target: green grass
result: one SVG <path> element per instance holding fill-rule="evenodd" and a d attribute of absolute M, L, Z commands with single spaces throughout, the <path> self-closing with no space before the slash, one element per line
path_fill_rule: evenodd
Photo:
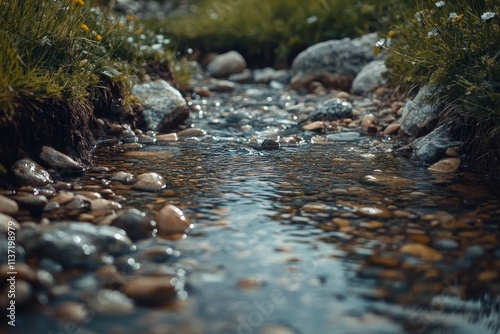
<path fill-rule="evenodd" d="M 431 1 L 421 2 L 417 8 L 407 8 L 404 20 L 393 26 L 390 36 L 386 36 L 385 47 L 391 51 L 387 64 L 392 73 L 391 80 L 393 84 L 408 88 L 428 84 L 438 86 L 439 92 L 434 98 L 444 101 L 446 106 L 442 119 L 452 119 L 464 124 L 462 136 L 470 153 L 468 159 L 471 167 L 497 168 L 500 157 L 498 146 L 500 139 L 500 14 L 496 1 L 481 0 L 460 0 L 455 2 L 447 1 L 440 7 L 441 2 Z"/>
<path fill-rule="evenodd" d="M 9 166 L 12 159 L 21 154 L 24 148 L 36 142 L 50 145 L 52 127 L 59 125 L 68 136 L 68 142 L 78 145 L 78 131 L 87 132 L 94 113 L 106 114 L 113 101 L 119 99 L 123 110 L 132 110 L 131 85 L 147 75 L 176 81 L 177 71 L 181 80 L 186 80 L 185 67 L 177 61 L 173 49 L 163 37 L 145 29 L 134 15 L 118 15 L 106 6 L 94 4 L 86 0 L 0 0 L 0 126 L 2 143 L 0 144 L 1 162 L 4 166 Z M 171 67 L 181 69 L 171 71 Z"/>
<path fill-rule="evenodd" d="M 378 0 L 364 1 L 334 0 L 270 0 L 266 1 L 254 0 L 202 0 L 195 2 L 192 12 L 163 20 L 149 20 L 149 26 L 163 29 L 172 39 L 182 47 L 189 47 L 207 52 L 234 49 L 240 50 L 247 56 L 266 60 L 289 61 L 293 55 L 311 45 L 324 40 L 347 37 L 354 37 L 366 32 L 377 31 L 390 24 L 393 7 L 402 2 L 406 3 L 415 1 Z"/>

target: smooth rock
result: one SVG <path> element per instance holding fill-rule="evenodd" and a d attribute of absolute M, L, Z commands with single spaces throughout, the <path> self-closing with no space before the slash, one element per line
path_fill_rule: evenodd
<path fill-rule="evenodd" d="M 126 283 L 123 288 L 123 293 L 128 297 L 140 303 L 153 304 L 170 300 L 175 298 L 177 294 L 176 291 L 176 287 L 171 283 L 174 276 L 145 276 L 134 278 Z"/>
<path fill-rule="evenodd" d="M 52 183 L 53 181 L 49 173 L 39 165 L 33 161 L 29 159 L 20 159 L 10 168 L 18 180 L 22 183 L 33 186 L 43 186 Z"/>
<path fill-rule="evenodd" d="M 150 237 L 156 233 L 156 222 L 149 217 L 149 215 L 134 208 L 119 212 L 115 219 L 110 224 L 124 230 L 130 238 L 134 241 Z"/>
<path fill-rule="evenodd" d="M 434 172 L 453 173 L 458 171 L 461 163 L 461 159 L 457 158 L 444 158 L 431 165 L 428 169 L 429 171 Z"/>
<path fill-rule="evenodd" d="M 405 105 L 401 119 L 401 131 L 406 134 L 415 137 L 420 137 L 430 132 L 437 124 L 439 116 L 439 113 L 442 107 L 442 103 L 438 102 L 429 102 L 433 95 L 437 93 L 437 89 L 429 86 L 423 86 L 413 100 L 409 102 Z"/>
<path fill-rule="evenodd" d="M 48 202 L 47 196 L 43 195 L 24 194 L 20 194 L 12 197 L 18 204 L 20 208 L 25 209 L 31 211 L 42 211 L 45 206 Z"/>
<path fill-rule="evenodd" d="M 459 243 L 456 241 L 452 239 L 442 239 L 440 240 L 434 241 L 432 245 L 433 245 L 434 248 L 444 250 L 455 250 L 459 248 Z"/>
<path fill-rule="evenodd" d="M 175 128 L 189 117 L 189 111 L 186 102 L 181 93 L 167 82 L 163 80 L 157 80 L 141 84 L 134 85 L 132 92 L 140 102 L 144 109 L 140 115 L 140 125 L 149 130 L 157 131 L 163 133 Z"/>
<path fill-rule="evenodd" d="M 387 72 L 387 68 L 384 60 L 374 60 L 367 64 L 366 64 L 356 76 L 352 84 L 352 89 L 353 93 L 358 94 L 362 94 L 370 92 L 377 88 L 383 86 L 387 83 L 387 79 L 383 75 Z"/>
<path fill-rule="evenodd" d="M 122 205 L 117 202 L 105 199 L 99 198 L 91 201 L 90 205 L 90 209 L 93 210 L 116 210 L 121 209 Z"/>
<path fill-rule="evenodd" d="M 373 46 L 378 39 L 377 33 L 373 33 L 354 39 L 345 38 L 341 40 L 333 40 L 319 43 L 311 46 L 302 52 L 293 60 L 291 68 L 292 72 L 292 76 L 290 84 L 293 89 L 302 89 L 307 88 L 310 83 L 314 81 L 321 82 L 325 87 L 349 90 L 354 79 L 364 66 L 374 59 Z"/>
<path fill-rule="evenodd" d="M 135 184 L 134 182 L 133 188 L 135 189 L 152 192 L 157 192 L 164 188 L 165 188 L 166 184 L 162 176 L 157 173 L 153 172 L 148 172 L 150 173 L 145 173 L 138 176 Z"/>
<path fill-rule="evenodd" d="M 387 209 L 383 207 L 367 206 L 359 206 L 355 208 L 355 213 L 361 216 L 362 216 L 373 218 L 388 218 L 392 217 L 392 211 Z"/>
<path fill-rule="evenodd" d="M 230 92 L 234 90 L 237 86 L 238 85 L 233 82 L 228 80 L 214 80 L 208 87 L 211 91 L 216 92 Z"/>
<path fill-rule="evenodd" d="M 203 130 L 198 128 L 189 128 L 178 132 L 177 135 L 179 137 L 200 137 L 206 135 L 206 131 Z"/>
<path fill-rule="evenodd" d="M 383 134 L 386 135 L 390 135 L 395 133 L 400 130 L 401 124 L 397 123 L 393 123 L 391 124 L 390 124 L 384 129 Z"/>
<path fill-rule="evenodd" d="M 89 318 L 90 314 L 88 309 L 82 304 L 78 302 L 72 301 L 68 301 L 59 304 L 50 311 L 54 317 L 66 323 L 75 324 L 82 324 L 86 323 Z"/>
<path fill-rule="evenodd" d="M 344 118 L 348 118 L 352 117 L 352 105 L 350 102 L 337 98 L 333 98 L 324 101 L 318 104 L 314 111 L 309 115 L 308 114 L 308 119 L 312 121 L 331 121 L 340 119 Z"/>
<path fill-rule="evenodd" d="M 157 135 L 156 138 L 159 142 L 168 142 L 177 141 L 178 139 L 178 137 L 176 133 L 169 133 L 167 134 Z"/>
<path fill-rule="evenodd" d="M 423 244 L 417 243 L 410 243 L 402 246 L 400 249 L 401 252 L 407 254 L 420 258 L 425 261 L 436 262 L 442 260 L 443 256 L 440 252 L 430 247 Z"/>
<path fill-rule="evenodd" d="M 157 228 L 159 234 L 183 233 L 183 232 L 191 227 L 191 222 L 184 214 L 180 209 L 173 205 L 167 204 L 159 211 L 156 217 Z"/>
<path fill-rule="evenodd" d="M 218 55 L 213 58 L 207 66 L 207 70 L 212 77 L 218 78 L 223 77 L 227 77 L 233 74 L 242 72 L 247 66 L 246 62 L 244 58 L 239 52 L 235 51 L 231 51 Z"/>
<path fill-rule="evenodd" d="M 135 308 L 133 301 L 123 293 L 116 290 L 102 289 L 92 298 L 87 301 L 87 304 L 91 310 L 95 311 L 98 315 L 109 315 L 128 314 L 133 312 Z"/>
<path fill-rule="evenodd" d="M 260 329 L 258 333 L 259 334 L 297 334 L 297 332 L 293 330 L 282 325 L 266 325 Z M 283 301 L 284 303 L 284 299 L 283 297 Z"/>
<path fill-rule="evenodd" d="M 101 256 L 107 254 L 114 255 L 129 251 L 132 245 L 132 241 L 127 236 L 124 230 L 111 226 L 99 226 L 84 222 L 59 222 L 46 225 L 35 225 L 31 228 L 24 228 L 17 232 L 17 242 L 26 249 L 26 254 L 40 259 L 45 258 L 51 259 L 69 268 L 80 267 L 88 268 L 99 266 L 102 262 Z"/>
<path fill-rule="evenodd" d="M 444 157 L 446 150 L 450 147 L 460 146 L 461 142 L 457 140 L 452 134 L 452 124 L 448 123 L 440 126 L 433 130 L 423 138 L 419 139 L 413 143 L 414 149 L 412 154 L 412 158 L 428 164 L 432 164 Z"/>
<path fill-rule="evenodd" d="M 19 207 L 16 201 L 13 200 L 5 196 L 1 195 L 0 196 L 0 213 L 3 213 L 9 215 L 14 215 L 19 211 Z"/>
<path fill-rule="evenodd" d="M 363 117 L 360 124 L 362 128 L 367 129 L 371 126 L 371 125 L 376 124 L 377 119 L 376 116 L 370 113 L 364 116 Z"/>
<path fill-rule="evenodd" d="M 336 132 L 338 133 L 333 133 L 326 136 L 326 137 L 329 141 L 348 142 L 358 141 L 361 137 L 360 133 L 358 132 Z"/>
<path fill-rule="evenodd" d="M 53 168 L 55 170 L 63 174 L 66 173 L 71 173 L 77 171 L 83 171 L 83 166 L 65 154 L 62 153 L 49 146 L 43 146 L 40 154 L 40 158 Z"/>
<path fill-rule="evenodd" d="M 110 179 L 111 181 L 115 181 L 120 182 L 124 184 L 132 184 L 134 179 L 133 175 L 132 174 L 127 172 L 120 171 L 113 174 Z"/>
<path fill-rule="evenodd" d="M 325 126 L 323 121 L 315 121 L 304 125 L 302 128 L 304 130 L 309 131 L 322 130 L 326 127 Z"/>

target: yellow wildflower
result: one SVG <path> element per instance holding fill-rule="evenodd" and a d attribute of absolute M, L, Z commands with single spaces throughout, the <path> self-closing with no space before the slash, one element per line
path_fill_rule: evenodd
<path fill-rule="evenodd" d="M 83 6 L 85 3 L 83 0 L 73 0 L 73 4 L 74 2 L 75 4 Z"/>
<path fill-rule="evenodd" d="M 144 29 L 139 28 L 137 31 L 138 34 L 142 34 L 143 30 Z"/>
<path fill-rule="evenodd" d="M 388 33 L 388 37 L 391 38 L 393 38 L 396 34 L 397 33 L 393 30 L 390 30 Z"/>
<path fill-rule="evenodd" d="M 97 42 L 98 41 L 101 41 L 102 40 L 102 36 L 98 34 L 96 37 Z"/>
<path fill-rule="evenodd" d="M 81 26 L 81 30 L 82 29 L 87 32 L 89 31 L 89 27 L 85 24 L 82 24 Z"/>
<path fill-rule="evenodd" d="M 452 22 L 456 23 L 461 21 L 464 16 L 464 14 L 461 14 L 456 17 L 452 19 Z"/>

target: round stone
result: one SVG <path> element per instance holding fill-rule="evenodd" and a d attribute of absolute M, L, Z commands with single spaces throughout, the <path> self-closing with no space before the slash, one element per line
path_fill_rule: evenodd
<path fill-rule="evenodd" d="M 157 192 L 166 187 L 165 181 L 162 176 L 154 172 L 145 173 L 138 176 L 138 180 L 133 186 L 134 189 L 152 192 Z"/>
<path fill-rule="evenodd" d="M 111 225 L 123 229 L 132 240 L 137 240 L 147 238 L 155 234 L 156 230 L 156 222 L 150 218 L 147 214 L 136 209 L 134 208 L 120 212 L 117 216 L 111 223 Z"/>
<path fill-rule="evenodd" d="M 167 203 L 158 213 L 156 219 L 158 231 L 159 234 L 183 233 L 183 232 L 191 227 L 190 221 L 184 214 L 180 209 L 173 205 Z"/>
<path fill-rule="evenodd" d="M 1 195 L 0 196 L 0 212 L 9 215 L 15 215 L 19 210 L 19 208 L 17 202 L 5 196 Z"/>
<path fill-rule="evenodd" d="M 154 304 L 155 303 L 167 301 L 176 297 L 176 291 L 175 287 L 172 283 L 172 281 L 175 277 L 167 275 L 168 276 L 144 276 L 135 278 L 126 283 L 123 288 L 123 293 L 128 297 L 140 303 Z"/>
<path fill-rule="evenodd" d="M 110 180 L 120 182 L 124 184 L 132 184 L 134 179 L 133 175 L 132 174 L 127 172 L 119 171 L 112 175 Z"/>
<path fill-rule="evenodd" d="M 22 183 L 33 186 L 43 186 L 52 183 L 53 181 L 49 173 L 39 165 L 33 161 L 28 159 L 21 159 L 14 164 L 11 169 L 14 174 Z"/>

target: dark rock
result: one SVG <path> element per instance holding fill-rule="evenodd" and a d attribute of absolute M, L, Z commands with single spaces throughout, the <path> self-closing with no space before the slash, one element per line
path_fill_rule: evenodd
<path fill-rule="evenodd" d="M 152 219 L 147 214 L 136 209 L 132 208 L 118 213 L 118 215 L 111 223 L 111 225 L 119 228 L 124 230 L 131 239 L 135 241 L 136 240 L 148 238 L 156 233 L 156 222 Z"/>
<path fill-rule="evenodd" d="M 167 132 L 172 129 L 175 128 L 189 117 L 189 112 L 186 102 L 181 93 L 164 80 L 154 81 L 135 85 L 131 92 L 138 98 L 144 109 L 141 114 L 141 120 L 142 124 L 146 129 L 161 132 Z"/>
<path fill-rule="evenodd" d="M 101 256 L 108 254 L 114 255 L 123 253 L 128 251 L 132 248 L 132 243 L 123 230 L 113 226 L 97 226 L 89 223 L 81 222 L 62 222 L 46 225 L 36 225 L 30 228 L 24 228 L 18 232 L 17 239 L 18 244 L 25 248 L 27 256 L 33 256 L 39 258 L 49 258 L 61 264 L 66 267 L 94 267 L 102 264 Z"/>
<path fill-rule="evenodd" d="M 433 95 L 437 92 L 436 88 L 428 86 L 423 86 L 414 99 L 405 105 L 401 119 L 401 131 L 404 133 L 413 137 L 420 137 L 429 133 L 437 124 L 440 110 L 442 109 L 442 103 L 438 102 L 433 103 L 429 101 Z"/>
<path fill-rule="evenodd" d="M 21 159 L 14 164 L 11 169 L 17 178 L 21 183 L 33 186 L 43 186 L 52 183 L 53 181 L 49 173 L 39 165 L 33 161 L 29 159 Z"/>
<path fill-rule="evenodd" d="M 436 162 L 444 156 L 447 149 L 453 147 L 461 145 L 461 142 L 456 140 L 452 134 L 452 126 L 449 124 L 443 124 L 424 137 L 416 140 L 413 144 L 414 148 L 412 156 L 413 159 L 429 164 L 432 164 Z"/>
<path fill-rule="evenodd" d="M 40 158 L 53 168 L 55 170 L 63 174 L 68 173 L 80 172 L 83 170 L 83 166 L 74 160 L 70 157 L 58 151 L 51 147 L 43 146 L 42 150 L 40 154 Z"/>
<path fill-rule="evenodd" d="M 352 104 L 349 102 L 341 99 L 335 98 L 331 98 L 333 99 L 326 100 L 318 104 L 315 110 L 309 115 L 307 119 L 311 121 L 331 121 L 346 118 L 352 117 Z"/>

